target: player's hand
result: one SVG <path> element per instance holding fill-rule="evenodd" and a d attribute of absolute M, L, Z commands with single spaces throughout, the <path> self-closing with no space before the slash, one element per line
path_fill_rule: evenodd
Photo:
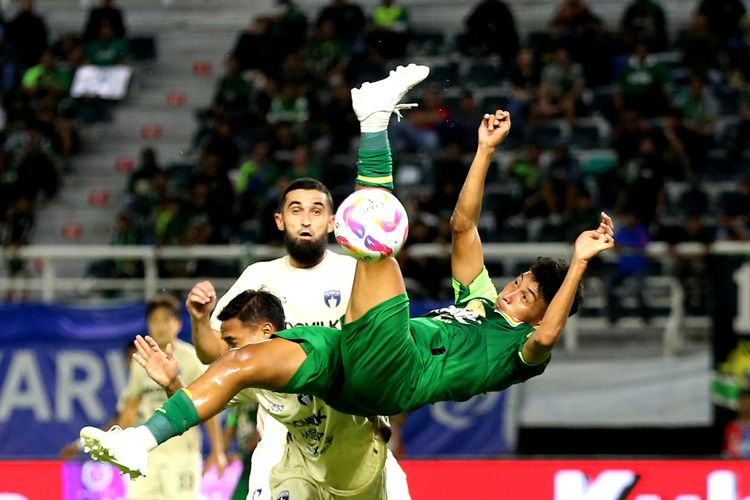
<path fill-rule="evenodd" d="M 229 462 L 226 455 L 223 451 L 218 451 L 212 449 L 204 464 L 203 472 L 204 476 L 214 465 L 216 467 L 217 477 L 220 478 L 222 477 L 224 472 L 228 466 Z"/>
<path fill-rule="evenodd" d="M 210 281 L 203 281 L 196 284 L 190 291 L 186 300 L 186 307 L 192 319 L 197 320 L 201 320 L 208 319 L 216 304 L 216 291 Z"/>
<path fill-rule="evenodd" d="M 498 110 L 493 114 L 485 114 L 479 127 L 478 132 L 478 142 L 480 146 L 495 148 L 507 137 L 511 127 L 510 113 L 502 110 Z"/>
<path fill-rule="evenodd" d="M 137 350 L 133 355 L 133 359 L 141 366 L 145 369 L 150 378 L 163 388 L 169 390 L 179 383 L 179 367 L 178 362 L 173 353 L 171 343 L 166 346 L 166 352 L 162 351 L 154 339 L 149 336 L 144 337 L 137 335 L 134 344 Z"/>
<path fill-rule="evenodd" d="M 599 225 L 596 229 L 581 233 L 575 242 L 573 258 L 587 262 L 596 255 L 601 252 L 614 247 L 615 243 L 614 238 L 614 225 L 612 220 L 606 213 L 602 212 Z"/>

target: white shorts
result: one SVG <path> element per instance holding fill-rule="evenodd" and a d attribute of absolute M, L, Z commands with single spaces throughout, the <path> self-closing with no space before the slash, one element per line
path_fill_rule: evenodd
<path fill-rule="evenodd" d="M 388 448 L 385 466 L 385 479 L 387 496 L 388 500 L 411 500 L 409 492 L 406 474 L 400 466 L 398 462 Z"/>
<path fill-rule="evenodd" d="M 249 485 L 248 496 L 248 500 L 271 500 L 269 480 L 271 471 L 281 460 L 285 451 L 285 445 L 280 445 L 276 442 L 269 442 L 264 439 L 261 439 L 254 451 L 251 460 L 251 471 L 248 481 Z"/>
<path fill-rule="evenodd" d="M 200 453 L 191 453 L 177 454 L 173 453 L 159 454 L 157 449 L 149 454 L 147 476 L 129 481 L 127 496 L 128 500 L 193 500 L 198 497 L 202 468 L 202 458 Z"/>

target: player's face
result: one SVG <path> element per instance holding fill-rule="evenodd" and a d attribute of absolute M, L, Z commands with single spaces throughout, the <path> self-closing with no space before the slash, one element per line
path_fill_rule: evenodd
<path fill-rule="evenodd" d="M 180 320 L 174 316 L 170 310 L 164 307 L 158 307 L 151 312 L 147 319 L 148 334 L 153 338 L 162 349 L 169 343 L 175 339 L 181 329 L 182 324 Z"/>
<path fill-rule="evenodd" d="M 242 347 L 248 344 L 266 340 L 270 334 L 268 331 L 265 331 L 262 325 L 256 325 L 248 326 L 244 324 L 237 318 L 232 318 L 227 320 L 222 321 L 221 328 L 221 337 L 227 343 L 230 348 Z"/>
<path fill-rule="evenodd" d="M 537 325 L 541 320 L 546 310 L 547 305 L 544 299 L 539 292 L 538 288 L 538 284 L 531 272 L 526 272 L 521 275 L 505 286 L 499 295 L 495 305 L 497 309 L 511 316 L 514 320 L 526 323 L 532 325 Z"/>
<path fill-rule="evenodd" d="M 333 231 L 334 217 L 325 194 L 316 190 L 299 189 L 290 191 L 286 196 L 282 212 L 275 214 L 276 223 L 279 230 L 284 231 L 284 240 L 287 251 L 292 259 L 302 266 L 312 266 L 320 262 L 327 246 L 328 234 Z"/>

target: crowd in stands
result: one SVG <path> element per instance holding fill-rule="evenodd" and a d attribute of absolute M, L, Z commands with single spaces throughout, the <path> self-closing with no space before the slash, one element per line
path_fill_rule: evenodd
<path fill-rule="evenodd" d="M 33 230 L 37 206 L 55 197 L 64 179 L 64 174 L 72 168 L 72 158 L 80 149 L 79 129 L 80 101 L 70 97 L 76 70 L 83 64 L 106 65 L 128 53 L 123 41 L 125 29 L 120 11 L 111 0 L 103 0 L 100 6 L 91 9 L 85 26 L 81 32 L 66 34 L 55 40 L 51 39 L 44 15 L 35 9 L 33 0 L 21 0 L 13 17 L 0 17 L 0 96 L 2 103 L 0 110 L 0 242 L 4 248 L 11 250 L 29 242 Z M 7 262 L 9 276 L 25 272 L 24 262 L 11 257 Z"/>

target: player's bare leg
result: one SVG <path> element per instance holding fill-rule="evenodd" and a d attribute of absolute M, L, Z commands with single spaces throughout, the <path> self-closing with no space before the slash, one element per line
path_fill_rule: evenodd
<path fill-rule="evenodd" d="M 362 138 L 358 164 L 358 173 L 356 189 L 373 188 L 392 190 L 392 166 L 387 134 L 387 128 L 393 112 L 401 119 L 400 110 L 412 108 L 414 104 L 400 104 L 401 100 L 409 90 L 426 78 L 429 73 L 429 67 L 411 64 L 407 66 L 400 66 L 391 72 L 387 78 L 373 83 L 366 82 L 362 86 L 351 90 L 353 108 L 360 122 Z M 374 306 L 406 292 L 405 285 L 398 263 L 391 257 L 386 257 L 376 262 L 358 262 L 350 301 L 344 318 L 347 323 L 358 319 Z"/>
<path fill-rule="evenodd" d="M 146 474 L 147 456 L 149 451 L 158 445 L 219 413 L 236 393 L 248 386 L 271 389 L 280 389 L 289 381 L 306 358 L 306 354 L 298 344 L 284 339 L 273 339 L 266 342 L 248 345 L 239 349 L 232 349 L 217 359 L 205 373 L 186 388 L 179 390 L 141 426 L 123 429 L 113 428 L 106 432 L 96 427 L 84 427 L 79 434 L 84 449 L 95 459 L 113 464 L 125 474 L 135 478 Z"/>

